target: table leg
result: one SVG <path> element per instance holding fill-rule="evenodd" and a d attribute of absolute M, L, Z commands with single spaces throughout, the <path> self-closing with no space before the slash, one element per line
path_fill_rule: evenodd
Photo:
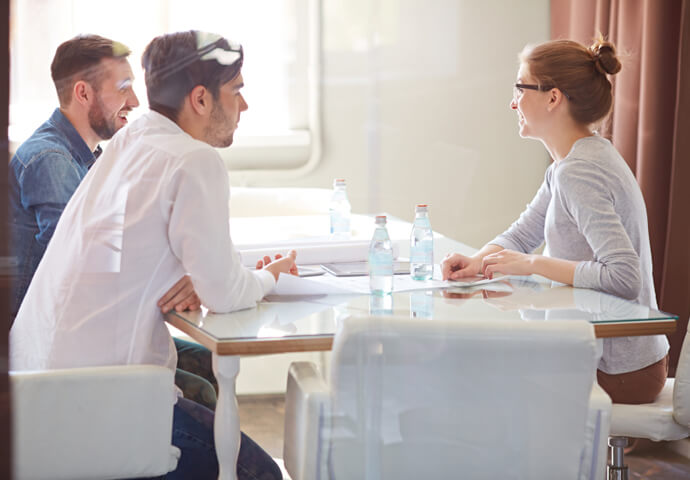
<path fill-rule="evenodd" d="M 237 461 L 240 445 L 240 432 L 238 406 L 236 396 L 236 378 L 239 372 L 240 356 L 220 356 L 213 353 L 213 370 L 217 380 L 219 388 L 214 424 L 214 438 L 219 467 L 219 480 L 237 480 L 236 471 Z"/>

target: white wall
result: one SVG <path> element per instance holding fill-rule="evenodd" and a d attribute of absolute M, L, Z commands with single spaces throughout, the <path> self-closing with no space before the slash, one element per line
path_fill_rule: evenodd
<path fill-rule="evenodd" d="M 516 115 L 508 107 L 518 66 L 517 54 L 525 44 L 547 40 L 549 32 L 549 0 L 323 0 L 323 155 L 317 169 L 302 178 L 290 179 L 277 175 L 268 176 L 252 184 L 266 186 L 310 186 L 329 187 L 334 177 L 346 177 L 351 201 L 356 212 L 386 212 L 411 221 L 415 203 L 429 203 L 433 228 L 477 248 L 511 223 L 538 189 L 549 159 L 540 143 L 518 137 Z"/>

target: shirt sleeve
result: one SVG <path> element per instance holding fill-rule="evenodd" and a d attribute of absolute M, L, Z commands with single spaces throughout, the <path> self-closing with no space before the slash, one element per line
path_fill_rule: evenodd
<path fill-rule="evenodd" d="M 35 240 L 45 248 L 52 237 L 59 219 L 67 203 L 81 182 L 82 178 L 69 156 L 59 151 L 48 151 L 40 154 L 30 162 L 23 172 L 19 179 L 22 206 L 26 209 L 34 212 L 39 230 Z"/>
<path fill-rule="evenodd" d="M 596 289 L 628 299 L 634 299 L 639 295 L 641 284 L 640 260 L 614 206 L 614 201 L 607 183 L 604 172 L 595 172 L 588 166 L 576 161 L 570 161 L 561 166 L 557 172 L 558 192 L 567 211 L 572 217 L 594 254 L 594 260 L 580 262 L 575 269 L 573 285 L 577 287 Z"/>
<path fill-rule="evenodd" d="M 203 149 L 193 152 L 173 174 L 168 191 L 171 211 L 168 229 L 169 242 L 174 255 L 180 260 L 185 270 L 190 276 L 195 289 L 203 304 L 214 312 L 228 312 L 253 306 L 276 285 L 273 275 L 266 270 L 252 271 L 243 266 L 230 238 L 229 225 L 229 185 L 227 173 L 221 159 L 215 151 Z"/>
<path fill-rule="evenodd" d="M 488 243 L 498 245 L 504 248 L 530 254 L 544 243 L 544 231 L 546 212 L 551 200 L 551 195 L 550 181 L 553 167 L 553 163 L 546 171 L 545 178 L 542 184 L 534 197 L 520 216 L 506 231 Z"/>

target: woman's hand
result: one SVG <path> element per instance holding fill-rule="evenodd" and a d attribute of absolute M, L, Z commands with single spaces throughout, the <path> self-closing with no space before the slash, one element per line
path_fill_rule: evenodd
<path fill-rule="evenodd" d="M 506 249 L 486 256 L 482 260 L 480 269 L 484 276 L 488 278 L 493 278 L 493 273 L 500 273 L 508 275 L 530 275 L 535 273 L 535 261 L 536 255 L 528 254 Z"/>
<path fill-rule="evenodd" d="M 456 280 L 477 275 L 480 271 L 482 266 L 482 260 L 478 257 L 468 257 L 457 253 L 452 254 L 448 254 L 441 263 L 442 275 L 443 280 Z"/>

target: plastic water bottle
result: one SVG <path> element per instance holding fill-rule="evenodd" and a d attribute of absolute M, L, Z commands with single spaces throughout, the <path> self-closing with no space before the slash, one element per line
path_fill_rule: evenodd
<path fill-rule="evenodd" d="M 428 206 L 424 204 L 418 204 L 415 209 L 415 218 L 411 234 L 410 247 L 410 274 L 414 280 L 427 280 L 432 278 L 434 265 L 433 256 L 433 234 L 428 215 Z"/>
<path fill-rule="evenodd" d="M 350 236 L 350 222 L 351 206 L 348 200 L 346 190 L 346 183 L 344 179 L 335 179 L 333 183 L 334 191 L 329 205 L 330 221 L 330 234 L 335 237 L 346 238 Z"/>
<path fill-rule="evenodd" d="M 433 319 L 433 291 L 414 291 L 410 293 L 410 314 L 411 318 Z"/>
<path fill-rule="evenodd" d="M 386 216 L 376 216 L 376 227 L 369 248 L 369 268 L 370 290 L 373 295 L 387 295 L 392 293 L 393 287 L 393 252 L 392 245 L 386 227 Z"/>
<path fill-rule="evenodd" d="M 393 315 L 393 295 L 372 295 L 368 298 L 370 298 L 369 309 L 369 313 L 372 315 Z"/>

